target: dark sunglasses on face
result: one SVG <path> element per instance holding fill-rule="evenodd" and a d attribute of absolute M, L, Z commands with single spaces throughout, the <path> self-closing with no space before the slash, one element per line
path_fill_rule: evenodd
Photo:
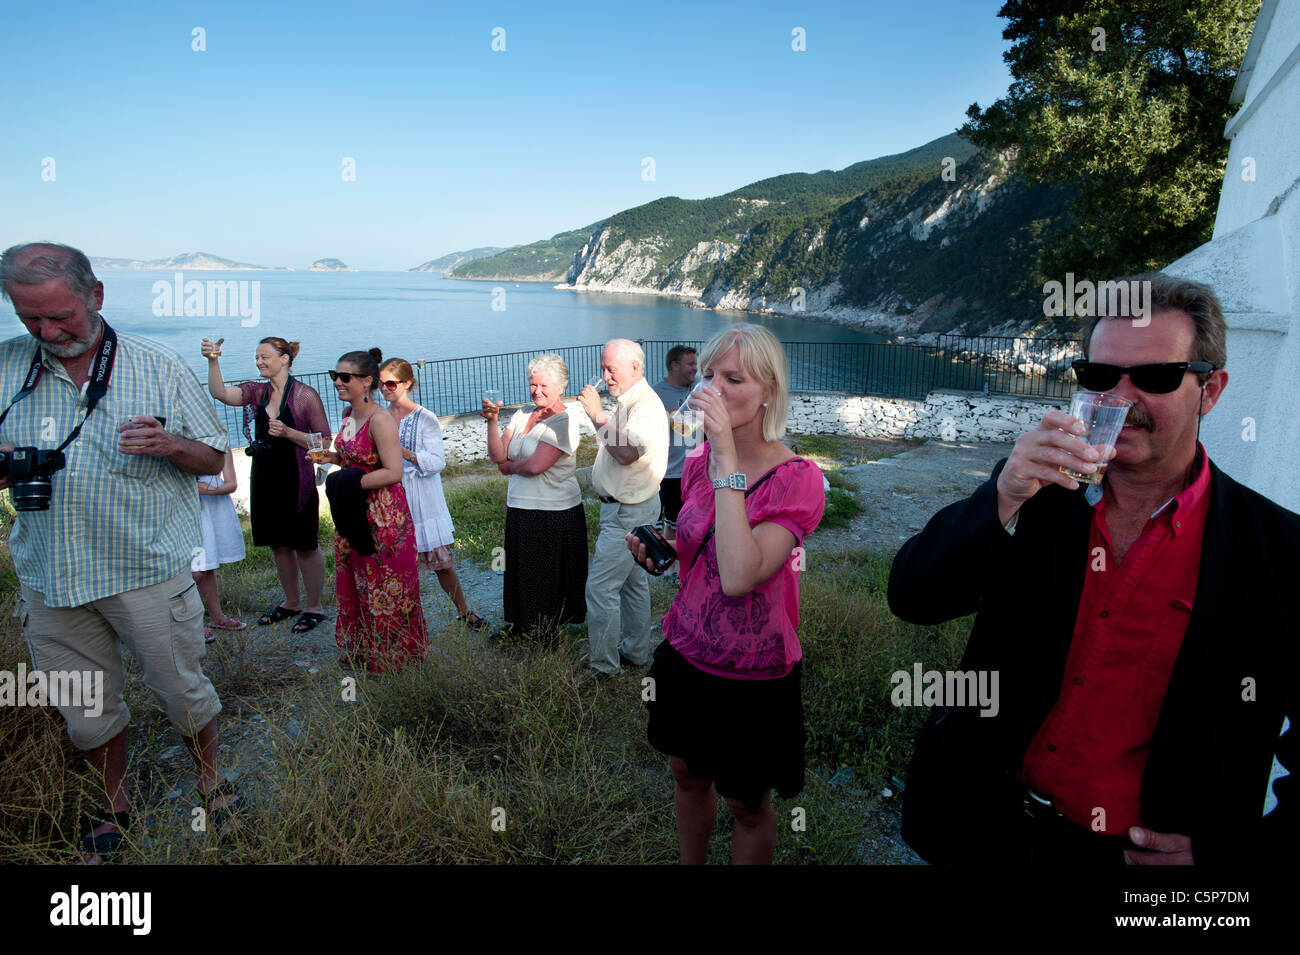
<path fill-rule="evenodd" d="M 342 381 L 345 385 L 350 383 L 353 377 L 361 377 L 355 373 L 347 373 L 331 370 L 327 372 L 332 381 Z"/>
<path fill-rule="evenodd" d="M 384 380 L 380 379 L 380 387 L 386 390 L 391 390 L 397 388 L 402 382 L 398 380 Z"/>
<path fill-rule="evenodd" d="M 1214 371 L 1214 366 L 1207 362 L 1201 361 L 1156 363 L 1125 367 L 1085 360 L 1074 360 L 1072 367 L 1080 386 L 1088 391 L 1103 392 L 1109 391 L 1118 384 L 1123 374 L 1128 374 L 1130 380 L 1135 387 L 1149 394 L 1165 394 L 1175 391 L 1181 384 L 1186 372 L 1206 373 Z"/>

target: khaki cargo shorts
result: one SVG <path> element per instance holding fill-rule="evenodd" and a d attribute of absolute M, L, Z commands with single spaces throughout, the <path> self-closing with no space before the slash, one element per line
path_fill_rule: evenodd
<path fill-rule="evenodd" d="M 206 651 L 203 635 L 203 603 L 188 569 L 169 580 L 69 608 L 47 608 L 42 594 L 24 585 L 21 589 L 23 632 L 34 668 L 45 672 L 51 688 L 62 678 L 64 691 L 49 695 L 67 722 L 69 737 L 80 750 L 91 750 L 108 742 L 129 724 L 130 714 L 122 695 L 125 679 L 122 650 L 127 647 L 140 665 L 142 677 L 182 736 L 194 736 L 221 711 L 221 703 L 199 661 Z M 80 698 L 69 699 L 70 674 L 80 674 Z"/>

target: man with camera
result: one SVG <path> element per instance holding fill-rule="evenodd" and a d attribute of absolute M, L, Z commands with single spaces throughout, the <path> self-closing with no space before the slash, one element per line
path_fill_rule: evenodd
<path fill-rule="evenodd" d="M 230 781 L 223 781 L 216 764 L 218 696 L 199 664 L 204 650 L 201 600 L 189 569 L 199 537 L 199 504 L 193 476 L 219 473 L 230 441 L 195 376 L 177 354 L 153 342 L 111 329 L 99 314 L 104 292 L 83 252 L 58 244 L 35 243 L 11 247 L 0 256 L 0 289 L 32 336 L 0 342 L 0 451 L 0 489 L 10 488 L 17 516 L 8 544 L 21 585 L 22 625 L 34 668 L 43 671 L 93 671 L 103 675 L 99 711 L 59 701 L 71 739 L 103 777 L 108 810 L 95 813 L 79 848 L 87 862 L 102 861 L 115 851 L 129 822 L 129 798 L 125 781 L 127 712 L 121 646 L 130 648 L 148 685 L 183 738 L 198 768 L 197 791 L 207 825 L 220 834 L 243 801 Z"/>

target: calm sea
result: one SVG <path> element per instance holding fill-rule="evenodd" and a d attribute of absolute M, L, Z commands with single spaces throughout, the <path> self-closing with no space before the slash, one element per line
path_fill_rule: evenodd
<path fill-rule="evenodd" d="M 229 380 L 258 377 L 252 358 L 259 339 L 275 334 L 302 344 L 294 366 L 298 374 L 332 369 L 343 352 L 379 346 L 387 357 L 434 360 L 598 343 L 614 337 L 665 340 L 705 340 L 727 324 L 751 321 L 765 325 L 783 341 L 834 342 L 878 342 L 884 339 L 827 323 L 690 308 L 659 297 L 558 291 L 549 284 L 450 281 L 435 273 L 381 272 L 295 272 L 189 271 L 183 280 L 260 282 L 259 324 L 244 328 L 240 316 L 194 317 L 155 314 L 155 282 L 174 284 L 175 271 L 103 270 L 99 276 L 105 285 L 103 314 L 113 327 L 152 338 L 177 350 L 206 382 L 206 364 L 198 349 L 203 336 L 224 337 L 222 373 Z M 0 310 L 0 339 L 26 334 L 7 303 Z"/>

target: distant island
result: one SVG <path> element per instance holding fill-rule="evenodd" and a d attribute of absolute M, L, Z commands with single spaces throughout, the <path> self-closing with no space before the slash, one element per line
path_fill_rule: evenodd
<path fill-rule="evenodd" d="M 339 259 L 331 258 L 317 259 L 309 268 L 309 271 L 345 271 L 354 272 L 358 270 L 348 266 Z"/>
<path fill-rule="evenodd" d="M 100 257 L 90 257 L 91 265 L 96 268 L 117 269 L 178 269 L 201 270 L 266 270 L 293 271 L 290 267 L 278 266 L 271 267 L 237 262 L 204 252 L 178 254 L 167 259 L 146 260 Z"/>
<path fill-rule="evenodd" d="M 456 267 L 478 259 L 493 256 L 506 251 L 506 247 L 482 247 L 469 250 L 449 253 L 407 270 L 413 272 L 441 272 L 445 273 Z"/>

